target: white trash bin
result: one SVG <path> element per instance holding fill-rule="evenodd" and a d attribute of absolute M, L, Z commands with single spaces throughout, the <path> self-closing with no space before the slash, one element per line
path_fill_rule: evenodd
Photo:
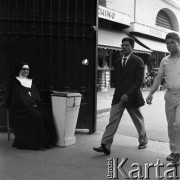
<path fill-rule="evenodd" d="M 71 145 L 76 143 L 75 131 L 78 117 L 81 100 L 82 95 L 80 93 L 66 92 L 58 92 L 54 91 L 51 95 L 53 115 L 57 132 L 58 138 L 57 145 L 63 147 Z"/>

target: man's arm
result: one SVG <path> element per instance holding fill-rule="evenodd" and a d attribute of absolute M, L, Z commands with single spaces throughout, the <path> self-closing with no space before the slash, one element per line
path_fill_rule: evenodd
<path fill-rule="evenodd" d="M 146 97 L 146 102 L 147 104 L 151 104 L 153 97 L 153 95 L 158 88 L 164 76 L 163 71 L 161 70 L 159 70 L 157 75 L 154 81 L 149 94 L 147 98 Z"/>
<path fill-rule="evenodd" d="M 151 94 L 153 95 L 154 93 L 158 88 L 163 78 L 163 73 L 158 73 L 158 74 L 155 79 L 151 88 L 150 93 Z"/>

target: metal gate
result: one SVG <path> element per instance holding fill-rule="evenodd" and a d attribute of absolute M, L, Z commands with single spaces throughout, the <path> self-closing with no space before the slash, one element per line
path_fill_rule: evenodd
<path fill-rule="evenodd" d="M 97 13 L 97 0 L 0 0 L 0 126 L 6 126 L 6 111 L 3 107 L 3 103 L 9 78 L 17 63 L 24 61 L 30 63 L 30 69 L 44 97 L 44 101 L 48 101 L 52 90 L 61 91 L 78 92 L 82 94 L 82 100 L 77 124 L 77 128 L 82 128 L 89 129 L 90 134 L 95 131 L 96 119 L 96 51 L 97 43 L 96 39 Z M 85 65 L 81 62 L 85 59 L 87 59 Z"/>

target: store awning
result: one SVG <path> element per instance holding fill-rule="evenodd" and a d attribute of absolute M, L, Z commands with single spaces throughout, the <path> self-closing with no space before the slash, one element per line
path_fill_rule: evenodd
<path fill-rule="evenodd" d="M 99 28 L 98 31 L 98 46 L 101 47 L 109 49 L 117 49 L 117 50 L 121 49 L 120 46 L 121 46 L 121 42 L 123 38 L 127 37 L 129 36 L 125 34 L 125 33 L 121 31 L 109 30 L 101 28 Z M 146 48 L 145 48 L 137 43 L 135 43 L 134 51 L 137 52 L 146 53 L 150 54 L 152 51 Z"/>
<path fill-rule="evenodd" d="M 153 51 L 168 52 L 167 49 L 165 42 L 161 42 L 156 40 L 148 39 L 144 37 L 136 36 L 138 35 L 133 35 L 134 38 L 138 41 L 140 42 L 138 43 L 142 43 L 144 46 Z"/>

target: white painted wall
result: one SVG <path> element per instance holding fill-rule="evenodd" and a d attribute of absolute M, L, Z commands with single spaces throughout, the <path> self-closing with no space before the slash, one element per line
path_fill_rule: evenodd
<path fill-rule="evenodd" d="M 138 23 L 142 24 L 156 28 L 157 26 L 155 25 L 156 21 L 156 18 L 159 11 L 165 8 L 174 13 L 176 17 L 180 17 L 180 9 L 178 9 L 168 3 L 163 0 L 136 0 L 136 14 L 135 21 Z"/>
<path fill-rule="evenodd" d="M 164 28 L 158 27 L 155 24 L 157 15 L 160 10 L 166 8 L 167 10 L 168 8 L 170 12 L 176 16 L 179 23 L 178 24 L 174 23 L 174 25 L 176 29 L 180 29 L 180 9 L 170 4 L 171 0 L 165 1 L 167 0 L 107 0 L 106 3 L 106 7 L 113 10 L 129 15 L 132 23 L 135 22 L 143 25 L 146 26 L 152 27 L 161 30 Z"/>
<path fill-rule="evenodd" d="M 106 0 L 106 7 L 113 10 L 129 15 L 131 18 L 131 22 L 135 21 L 134 20 L 133 17 L 134 19 L 134 0 Z"/>

